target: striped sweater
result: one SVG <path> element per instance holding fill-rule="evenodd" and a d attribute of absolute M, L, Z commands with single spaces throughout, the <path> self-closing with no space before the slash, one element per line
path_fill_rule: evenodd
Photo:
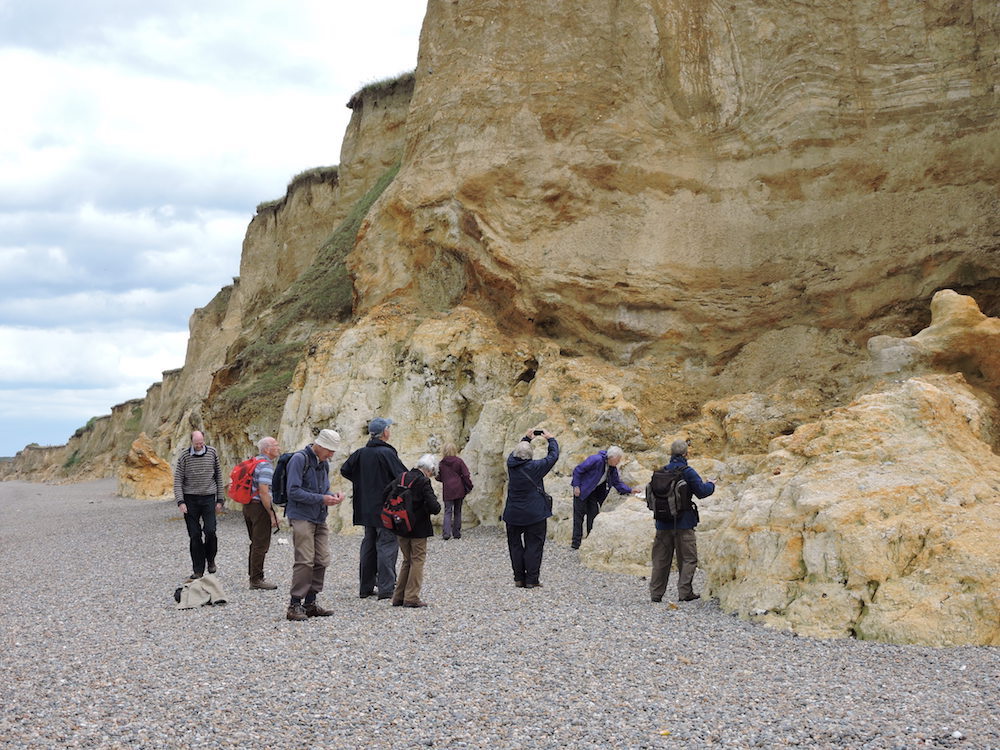
<path fill-rule="evenodd" d="M 220 464 L 216 450 L 211 446 L 206 446 L 205 453 L 199 456 L 192 453 L 190 449 L 185 449 L 179 456 L 175 467 L 173 487 L 175 499 L 178 505 L 184 502 L 184 495 L 215 495 L 219 503 L 223 502 L 223 483 Z"/>

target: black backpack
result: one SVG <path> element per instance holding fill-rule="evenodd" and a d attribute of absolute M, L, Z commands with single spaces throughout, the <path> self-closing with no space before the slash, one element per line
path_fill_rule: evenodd
<path fill-rule="evenodd" d="M 294 453 L 283 453 L 277 459 L 272 479 L 271 490 L 272 503 L 276 505 L 284 506 L 288 503 L 287 486 L 287 463 Z"/>
<path fill-rule="evenodd" d="M 692 490 L 683 476 L 683 467 L 669 470 L 661 469 L 654 471 L 647 491 L 647 507 L 653 511 L 653 516 L 655 520 L 670 522 L 679 516 L 681 512 L 693 509 Z"/>

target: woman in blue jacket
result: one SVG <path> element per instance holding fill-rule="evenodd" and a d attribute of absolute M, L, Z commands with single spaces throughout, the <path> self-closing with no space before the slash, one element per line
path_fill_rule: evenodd
<path fill-rule="evenodd" d="M 559 456 L 559 446 L 553 435 L 543 430 L 536 430 L 525 435 L 507 459 L 508 477 L 508 492 L 502 519 L 506 523 L 508 544 L 515 586 L 527 588 L 541 587 L 539 576 L 547 528 L 547 518 L 552 515 L 551 498 L 544 490 L 543 478 L 553 467 Z M 531 441 L 536 434 L 544 437 L 548 443 L 547 456 L 533 461 Z"/>

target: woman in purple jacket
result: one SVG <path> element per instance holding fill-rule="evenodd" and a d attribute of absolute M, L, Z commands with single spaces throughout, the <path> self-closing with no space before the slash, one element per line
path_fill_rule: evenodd
<path fill-rule="evenodd" d="M 444 511 L 442 535 L 444 540 L 461 538 L 461 514 L 464 497 L 474 488 L 467 465 L 457 454 L 457 449 L 454 443 L 448 442 L 443 445 L 442 449 L 443 457 L 439 464 L 437 478 L 442 484 L 442 499 L 444 503 Z"/>

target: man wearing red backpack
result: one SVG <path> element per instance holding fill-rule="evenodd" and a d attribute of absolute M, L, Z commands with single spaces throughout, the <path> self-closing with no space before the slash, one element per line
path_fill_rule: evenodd
<path fill-rule="evenodd" d="M 278 520 L 272 502 L 271 486 L 274 469 L 274 462 L 281 453 L 280 446 L 275 438 L 268 436 L 258 441 L 259 455 L 255 458 L 260 462 L 254 467 L 251 498 L 249 502 L 243 506 L 243 514 L 249 537 L 249 553 L 248 562 L 249 588 L 260 590 L 275 590 L 278 586 L 264 579 L 264 560 L 269 549 L 272 529 L 278 528 Z"/>

